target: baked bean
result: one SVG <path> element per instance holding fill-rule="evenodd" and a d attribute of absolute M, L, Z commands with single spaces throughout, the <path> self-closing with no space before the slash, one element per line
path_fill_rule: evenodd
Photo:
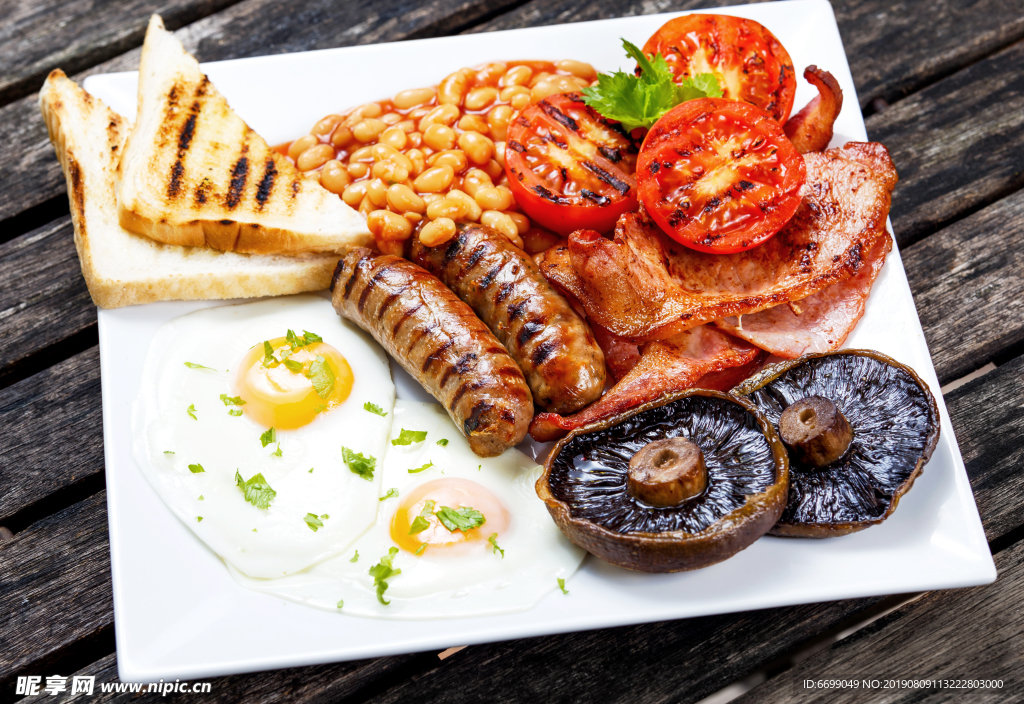
<path fill-rule="evenodd" d="M 462 190 L 457 190 L 453 189 L 446 195 L 446 199 L 458 202 L 462 205 L 465 220 L 478 221 L 482 214 L 483 210 L 477 202 L 470 196 Z"/>
<path fill-rule="evenodd" d="M 439 218 L 448 218 L 454 221 L 464 220 L 466 213 L 465 204 L 461 201 L 447 195 L 442 199 L 427 205 L 426 216 L 432 220 Z"/>
<path fill-rule="evenodd" d="M 355 140 L 350 128 L 344 125 L 338 125 L 332 134 L 331 139 L 331 143 L 335 146 L 341 148 L 345 147 Z"/>
<path fill-rule="evenodd" d="M 297 161 L 298 157 L 309 148 L 319 143 L 319 140 L 314 135 L 307 135 L 296 140 L 289 146 L 288 155 L 293 161 Z"/>
<path fill-rule="evenodd" d="M 403 216 L 412 223 L 415 224 L 414 225 L 422 220 L 424 216 L 422 214 L 411 211 L 403 211 Z"/>
<path fill-rule="evenodd" d="M 367 216 L 378 209 L 367 195 L 362 200 L 358 208 L 358 211 L 365 216 Z"/>
<path fill-rule="evenodd" d="M 387 185 L 379 178 L 375 178 L 367 183 L 366 195 L 377 208 L 383 208 L 387 203 L 386 195 L 387 189 Z"/>
<path fill-rule="evenodd" d="M 409 238 L 412 233 L 412 224 L 402 215 L 382 209 L 370 213 L 367 219 L 367 226 L 376 239 L 387 241 L 401 241 Z"/>
<path fill-rule="evenodd" d="M 460 115 L 460 111 L 457 106 L 449 104 L 442 104 L 433 109 L 422 118 L 419 123 L 419 127 L 420 131 L 425 131 L 428 126 L 434 124 L 441 124 L 449 126 L 455 123 Z"/>
<path fill-rule="evenodd" d="M 320 184 L 325 188 L 335 194 L 342 194 L 346 187 L 350 185 L 352 180 L 350 175 L 344 166 L 337 160 L 331 159 L 324 164 L 320 172 Z"/>
<path fill-rule="evenodd" d="M 529 95 L 530 91 L 528 87 L 520 85 L 512 85 L 514 86 L 509 86 L 502 89 L 499 95 L 499 99 L 503 102 L 510 102 L 512 98 L 516 95 L 522 94 Z"/>
<path fill-rule="evenodd" d="M 484 117 L 477 115 L 465 115 L 458 121 L 457 126 L 460 130 L 467 131 L 475 131 L 482 134 L 486 134 L 489 130 L 489 126 Z"/>
<path fill-rule="evenodd" d="M 409 157 L 405 154 L 400 152 L 396 152 L 387 159 L 404 168 L 411 173 L 414 167 L 413 163 Z"/>
<path fill-rule="evenodd" d="M 531 101 L 537 102 L 551 95 L 562 93 L 571 92 L 578 90 L 580 86 L 571 78 L 563 76 L 552 76 L 538 83 L 532 88 L 531 95 Z"/>
<path fill-rule="evenodd" d="M 469 160 L 478 165 L 482 165 L 490 161 L 494 150 L 494 145 L 492 141 L 478 132 L 473 131 L 463 132 L 458 141 L 459 146 L 465 153 Z"/>
<path fill-rule="evenodd" d="M 510 106 L 516 110 L 520 110 L 530 103 L 531 97 L 529 94 L 516 94 L 510 101 Z"/>
<path fill-rule="evenodd" d="M 410 170 L 410 174 L 415 175 L 420 175 L 426 167 L 426 161 L 423 152 L 417 148 L 413 148 L 406 152 L 405 156 L 409 159 L 413 166 Z"/>
<path fill-rule="evenodd" d="M 416 123 L 412 120 L 406 119 L 393 126 L 401 129 L 408 134 L 414 132 L 416 129 Z"/>
<path fill-rule="evenodd" d="M 414 131 L 408 133 L 407 140 L 407 146 L 411 149 L 418 149 L 422 144 L 422 137 L 421 133 Z"/>
<path fill-rule="evenodd" d="M 437 193 L 445 191 L 450 185 L 454 177 L 454 171 L 450 166 L 444 165 L 430 168 L 421 173 L 414 181 L 414 187 L 417 192 L 422 193 Z"/>
<path fill-rule="evenodd" d="M 474 197 L 479 189 L 483 187 L 489 187 L 493 186 L 490 176 L 485 172 L 479 169 L 471 169 L 466 175 L 463 180 L 462 189 L 464 191 L 472 197 Z"/>
<path fill-rule="evenodd" d="M 377 138 L 387 127 L 386 123 L 378 119 L 372 118 L 367 118 L 356 124 L 352 129 L 353 134 L 358 141 L 365 143 L 370 142 Z"/>
<path fill-rule="evenodd" d="M 366 177 L 370 170 L 370 168 L 368 164 L 361 162 L 354 163 L 350 163 L 348 167 L 348 171 L 351 176 L 356 179 L 360 179 Z"/>
<path fill-rule="evenodd" d="M 319 172 L 315 170 L 309 170 L 301 174 L 303 178 L 310 180 L 319 180 Z"/>
<path fill-rule="evenodd" d="M 457 138 L 455 131 L 446 125 L 440 124 L 430 124 L 423 132 L 423 142 L 429 147 L 438 151 L 448 150 L 453 148 L 456 142 Z"/>
<path fill-rule="evenodd" d="M 385 160 L 375 163 L 370 172 L 375 178 L 389 184 L 394 183 L 402 183 L 408 180 L 409 176 L 409 171 L 405 167 L 390 160 Z"/>
<path fill-rule="evenodd" d="M 402 120 L 402 116 L 397 113 L 392 112 L 384 115 L 380 117 L 381 121 L 388 125 L 394 125 Z"/>
<path fill-rule="evenodd" d="M 494 148 L 494 158 L 504 169 L 505 163 L 505 157 L 506 141 L 496 141 Z"/>
<path fill-rule="evenodd" d="M 488 210 L 503 211 L 507 209 L 511 206 L 513 201 L 511 192 L 507 189 L 499 187 L 480 187 L 474 195 L 475 201 L 484 209 Z"/>
<path fill-rule="evenodd" d="M 468 77 L 460 71 L 449 75 L 439 83 L 437 98 L 439 104 L 457 106 L 461 105 L 468 86 Z"/>
<path fill-rule="evenodd" d="M 323 136 L 330 134 L 337 124 L 342 120 L 341 116 L 332 114 L 325 117 L 316 123 L 310 132 L 312 135 Z"/>
<path fill-rule="evenodd" d="M 406 146 L 408 139 L 407 133 L 397 126 L 393 126 L 381 133 L 380 140 L 380 144 L 385 144 L 397 150 L 401 150 Z"/>
<path fill-rule="evenodd" d="M 358 206 L 365 199 L 368 181 L 358 181 L 346 187 L 342 194 L 342 198 L 345 203 L 352 207 Z"/>
<path fill-rule="evenodd" d="M 588 63 L 572 60 L 562 60 L 555 63 L 558 69 L 577 77 L 591 81 L 596 78 L 597 73 L 593 66 Z"/>
<path fill-rule="evenodd" d="M 435 90 L 432 88 L 417 88 L 403 91 L 397 94 L 392 101 L 396 107 L 403 110 L 422 105 L 431 101 L 435 95 Z"/>
<path fill-rule="evenodd" d="M 454 173 L 459 173 L 468 167 L 468 161 L 466 155 L 462 152 L 458 150 L 447 150 L 431 157 L 435 161 L 430 165 L 435 166 L 447 165 L 451 167 Z"/>
<path fill-rule="evenodd" d="M 498 96 L 499 92 L 496 88 L 488 86 L 472 89 L 467 95 L 465 99 L 465 108 L 472 110 L 479 110 L 488 106 L 493 103 Z"/>
<path fill-rule="evenodd" d="M 518 229 L 514 221 L 506 214 L 502 212 L 493 210 L 488 210 L 483 212 L 480 220 L 481 224 L 488 226 L 504 235 L 507 239 L 512 240 L 518 237 Z"/>
<path fill-rule="evenodd" d="M 432 247 L 438 246 L 447 242 L 455 235 L 456 230 L 456 226 L 453 220 L 445 217 L 440 217 L 424 225 L 419 234 L 419 239 L 425 246 Z"/>
<path fill-rule="evenodd" d="M 349 156 L 349 162 L 350 164 L 361 161 L 367 161 L 373 159 L 373 146 L 367 145 L 354 150 Z"/>
<path fill-rule="evenodd" d="M 529 88 L 531 89 L 541 82 L 546 81 L 552 74 L 548 72 L 541 72 L 536 74 L 535 74 L 528 84 Z"/>
<path fill-rule="evenodd" d="M 522 237 L 525 244 L 520 248 L 524 248 L 530 255 L 545 251 L 559 242 L 561 238 L 554 233 L 539 227 L 531 227 Z"/>
<path fill-rule="evenodd" d="M 378 103 L 369 103 L 356 108 L 351 115 L 365 118 L 377 118 L 383 113 L 383 109 Z"/>
<path fill-rule="evenodd" d="M 526 235 L 530 228 L 530 221 L 525 215 L 515 212 L 506 212 L 506 214 L 516 225 L 520 236 Z"/>
<path fill-rule="evenodd" d="M 334 149 L 332 145 L 319 143 L 310 147 L 301 153 L 296 162 L 297 168 L 301 171 L 309 171 L 319 168 L 334 157 Z"/>
<path fill-rule="evenodd" d="M 425 203 L 429 206 L 432 203 L 442 200 L 446 195 L 442 193 L 424 193 L 420 194 Z"/>
<path fill-rule="evenodd" d="M 512 117 L 514 110 L 508 105 L 499 105 L 494 108 L 488 113 L 487 120 L 491 137 L 496 141 L 504 141 L 507 135 L 508 125 Z"/>
<path fill-rule="evenodd" d="M 502 62 L 497 62 L 489 64 L 476 73 L 476 82 L 482 84 L 494 84 L 507 72 L 507 64 Z"/>
<path fill-rule="evenodd" d="M 397 212 L 403 212 L 410 211 L 421 214 L 426 211 L 426 204 L 423 199 L 407 186 L 402 184 L 394 184 L 387 189 L 387 202 L 389 207 Z"/>
<path fill-rule="evenodd" d="M 528 66 L 520 65 L 509 70 L 501 79 L 500 86 L 522 85 L 528 83 L 533 75 L 532 69 Z"/>
<path fill-rule="evenodd" d="M 417 122 L 432 111 L 433 108 L 429 107 L 421 107 L 413 110 L 408 113 L 408 118 Z"/>
<path fill-rule="evenodd" d="M 404 246 L 403 241 L 394 241 L 380 240 L 376 242 L 378 248 L 381 253 L 399 257 L 403 256 L 404 250 Z"/>
<path fill-rule="evenodd" d="M 380 161 L 390 159 L 393 155 L 401 153 L 395 148 L 382 142 L 379 142 L 369 147 L 372 158 L 376 161 Z"/>
<path fill-rule="evenodd" d="M 492 180 L 500 178 L 504 173 L 504 168 L 498 162 L 492 159 L 481 168 L 490 176 Z"/>

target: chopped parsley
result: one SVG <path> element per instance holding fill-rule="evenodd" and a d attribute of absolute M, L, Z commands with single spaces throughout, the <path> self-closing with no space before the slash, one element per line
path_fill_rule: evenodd
<path fill-rule="evenodd" d="M 433 466 L 433 462 L 429 462 L 418 468 L 412 468 L 407 470 L 408 473 L 418 473 L 426 470 Z"/>
<path fill-rule="evenodd" d="M 438 440 L 436 444 L 440 446 L 447 446 L 449 442 L 449 440 L 444 438 L 439 440 Z"/>
<path fill-rule="evenodd" d="M 339 600 L 337 604 L 337 608 L 340 609 L 343 607 L 344 602 L 343 598 L 342 600 Z"/>
<path fill-rule="evenodd" d="M 311 467 L 308 471 L 308 473 L 312 473 L 314 471 L 314 467 Z"/>
<path fill-rule="evenodd" d="M 327 407 L 327 406 L 323 404 L 319 404 L 314 407 L 314 413 L 320 413 L 328 408 Z"/>
<path fill-rule="evenodd" d="M 203 517 L 201 516 L 197 516 L 197 522 L 201 522 L 203 519 Z"/>
<path fill-rule="evenodd" d="M 487 521 L 482 513 L 472 508 L 468 507 L 453 508 L 449 507 L 443 507 L 435 514 L 439 520 L 449 531 L 453 532 L 457 530 L 467 531 L 479 527 Z"/>
<path fill-rule="evenodd" d="M 564 578 L 557 578 L 558 586 L 562 593 L 568 596 L 569 592 L 565 587 L 565 582 Z"/>
<path fill-rule="evenodd" d="M 301 338 L 295 334 L 293 330 L 289 329 L 286 334 L 286 340 L 293 351 L 299 348 L 323 341 L 321 337 L 314 333 L 303 330 L 304 334 Z"/>
<path fill-rule="evenodd" d="M 164 454 L 174 455 L 176 453 L 173 451 L 164 451 Z"/>
<path fill-rule="evenodd" d="M 197 420 L 197 418 L 195 414 L 196 408 L 195 410 L 194 404 L 193 404 L 188 407 L 187 412 L 187 413 L 192 419 Z"/>
<path fill-rule="evenodd" d="M 421 555 L 425 550 L 427 546 L 427 543 L 422 543 L 418 549 L 413 553 L 417 556 Z"/>
<path fill-rule="evenodd" d="M 497 533 L 494 533 L 489 536 L 488 541 L 493 547 L 492 553 L 496 553 L 500 552 L 502 558 L 504 558 L 504 550 L 498 545 L 497 540 Z"/>
<path fill-rule="evenodd" d="M 430 524 L 428 517 L 432 515 L 435 504 L 434 500 L 426 500 L 420 514 L 412 521 L 408 535 L 415 535 L 427 529 Z"/>
<path fill-rule="evenodd" d="M 204 496 L 202 495 L 201 494 L 198 498 L 199 501 L 203 501 L 204 500 Z"/>
<path fill-rule="evenodd" d="M 421 442 L 427 437 L 427 431 L 418 431 L 408 430 L 403 428 L 398 438 L 391 440 L 392 446 L 405 445 Z"/>
<path fill-rule="evenodd" d="M 267 482 L 261 473 L 257 473 L 247 481 L 243 479 L 238 470 L 236 470 L 235 483 L 243 492 L 246 501 L 261 509 L 265 509 L 269 508 L 271 501 L 276 497 L 276 493 Z"/>
<path fill-rule="evenodd" d="M 323 356 L 318 354 L 313 362 L 311 362 L 308 371 L 304 374 L 311 382 L 319 398 L 326 399 L 334 389 L 335 377 L 333 372 Z"/>
<path fill-rule="evenodd" d="M 582 89 L 585 103 L 606 118 L 620 122 L 628 132 L 640 127 L 649 128 L 668 111 L 680 103 L 698 98 L 723 96 L 717 78 L 712 73 L 701 73 L 677 82 L 668 63 L 660 53 L 649 59 L 638 47 L 623 39 L 623 45 L 628 55 L 636 61 L 641 72 L 639 76 L 631 72 L 618 71 L 612 74 L 598 74 L 597 85 Z"/>
<path fill-rule="evenodd" d="M 359 555 L 358 550 L 356 550 L 353 557 L 349 560 L 351 562 L 349 563 L 354 563 L 358 561 L 359 557 Z"/>
<path fill-rule="evenodd" d="M 286 367 L 286 368 L 295 373 L 300 373 L 303 371 L 303 367 L 302 363 L 291 359 L 285 359 L 283 363 Z"/>
<path fill-rule="evenodd" d="M 205 471 L 201 464 L 189 464 L 188 469 L 193 473 L 204 473 Z"/>
<path fill-rule="evenodd" d="M 381 502 L 391 498 L 395 498 L 399 496 L 399 492 L 397 488 L 389 488 L 386 494 L 380 497 L 379 500 Z"/>
<path fill-rule="evenodd" d="M 276 435 L 275 428 L 271 427 L 259 437 L 263 447 L 265 447 L 269 444 L 276 442 Z"/>
<path fill-rule="evenodd" d="M 354 473 L 367 480 L 373 480 L 374 472 L 376 465 L 376 459 L 371 456 L 364 456 L 363 454 L 354 452 L 347 447 L 341 446 L 343 460 L 350 470 Z"/>
<path fill-rule="evenodd" d="M 264 359 L 261 366 L 268 367 L 277 366 L 278 361 L 274 356 L 274 351 L 269 341 L 264 341 L 263 345 L 264 351 Z"/>
<path fill-rule="evenodd" d="M 304 330 L 304 341 L 305 345 L 309 345 L 315 343 L 319 343 L 323 341 L 321 337 L 318 335 L 309 331 Z"/>
<path fill-rule="evenodd" d="M 184 362 L 185 366 L 191 369 L 205 370 L 218 371 L 210 367 L 190 362 Z"/>
<path fill-rule="evenodd" d="M 272 453 L 271 452 L 271 456 L 280 457 L 282 457 L 282 452 L 280 447 L 280 443 L 278 441 L 276 451 Z"/>
<path fill-rule="evenodd" d="M 312 531 L 317 532 L 319 528 L 322 528 L 324 524 L 320 518 L 315 514 L 311 513 L 307 513 L 304 520 L 307 525 Z"/>
<path fill-rule="evenodd" d="M 364 410 L 382 417 L 386 417 L 387 413 L 379 406 L 370 402 L 365 402 L 363 408 Z"/>
<path fill-rule="evenodd" d="M 225 394 L 220 394 L 220 399 L 224 404 L 226 406 L 241 406 L 246 404 L 246 401 L 241 398 L 240 396 L 230 397 Z"/>
<path fill-rule="evenodd" d="M 374 578 L 374 584 L 378 601 L 383 605 L 388 605 L 391 603 L 383 598 L 384 593 L 388 588 L 388 584 L 386 580 L 401 573 L 401 569 L 394 569 L 392 562 L 398 551 L 398 547 L 390 547 L 388 555 L 381 558 L 379 563 L 370 568 L 368 574 Z"/>
<path fill-rule="evenodd" d="M 228 414 L 231 416 L 237 417 L 242 415 L 242 410 L 238 409 L 233 409 L 228 411 Z"/>

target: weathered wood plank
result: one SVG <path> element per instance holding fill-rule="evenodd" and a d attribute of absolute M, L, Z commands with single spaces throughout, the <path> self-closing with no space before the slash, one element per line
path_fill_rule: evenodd
<path fill-rule="evenodd" d="M 1024 190 L 990 206 L 902 251 L 903 260 L 919 314 L 940 380 L 944 383 L 961 377 L 1020 345 L 1024 336 L 1024 276 Z"/>
<path fill-rule="evenodd" d="M 5 440 L 0 446 L 0 485 L 5 488 L 0 494 L 0 525 L 4 525 L 10 517 L 57 492 L 67 490 L 104 472 L 98 347 L 94 347 L 0 392 L 0 415 L 6 427 Z"/>
<path fill-rule="evenodd" d="M 173 29 L 215 12 L 230 4 L 234 0 L 118 0 L 111 2 L 92 0 L 1 0 L 0 9 L 0 64 L 6 68 L 0 78 L 0 105 L 38 90 L 50 69 L 61 67 L 68 73 L 74 73 L 141 45 L 149 15 L 154 12 L 160 12 L 168 26 Z"/>
<path fill-rule="evenodd" d="M 909 97 L 867 120 L 868 136 L 888 146 L 901 178 L 893 196 L 892 220 L 899 244 L 918 240 L 957 218 L 987 205 L 1024 186 L 1024 70 L 1024 41 L 1015 45 Z"/>
<path fill-rule="evenodd" d="M 793 704 L 827 701 L 831 704 L 861 704 L 867 702 L 908 702 L 936 704 L 948 702 L 998 702 L 1019 701 L 1024 673 L 1024 612 L 1019 608 L 1024 598 L 1024 543 L 1018 543 L 995 556 L 999 577 L 994 584 L 965 590 L 932 592 L 902 607 L 735 700 L 737 704 L 784 701 Z M 984 690 L 925 687 L 890 690 L 838 689 L 827 691 L 804 688 L 803 680 L 834 679 L 936 679 L 940 680 L 983 679 L 1003 680 L 1003 687 Z"/>
<path fill-rule="evenodd" d="M 24 362 L 44 349 L 59 343 L 96 325 L 96 310 L 88 294 L 77 257 L 70 216 L 66 216 L 0 246 L 0 280 L 6 283 L 0 293 L 0 336 L 6 343 L 0 350 L 0 386 Z"/>
<path fill-rule="evenodd" d="M 326 3 L 321 0 L 296 0 L 284 3 L 273 0 L 246 0 L 175 32 L 188 50 L 204 61 L 384 42 L 449 33 L 513 4 L 516 0 L 433 0 L 421 3 L 414 0 L 360 1 L 341 4 Z M 64 192 L 65 183 L 38 110 L 36 95 L 32 95 L 11 103 L 0 110 L 0 216 L 0 221 L 59 196 Z M 90 74 L 137 69 L 140 50 L 136 49 L 89 69 L 74 77 L 77 81 Z"/>
<path fill-rule="evenodd" d="M 1024 37 L 1024 19 L 1015 0 L 907 0 L 895 3 L 884 0 L 831 0 L 862 107 L 879 98 L 890 102 L 921 88 L 994 51 Z M 739 4 L 733 0 L 662 0 L 658 1 L 614 0 L 597 3 L 581 4 L 572 0 L 534 0 L 471 30 L 477 32 L 725 6 Z"/>

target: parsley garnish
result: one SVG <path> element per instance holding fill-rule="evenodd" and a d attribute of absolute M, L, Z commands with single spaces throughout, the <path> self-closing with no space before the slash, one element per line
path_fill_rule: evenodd
<path fill-rule="evenodd" d="M 218 371 L 210 367 L 190 362 L 184 362 L 185 366 L 191 369 L 198 369 L 205 370 Z"/>
<path fill-rule="evenodd" d="M 303 369 L 303 365 L 299 362 L 291 359 L 285 359 L 283 363 L 286 367 L 286 368 L 295 373 L 301 373 Z"/>
<path fill-rule="evenodd" d="M 399 437 L 391 441 L 392 446 L 405 445 L 421 442 L 427 437 L 427 431 L 416 431 L 408 430 L 403 428 L 400 433 Z"/>
<path fill-rule="evenodd" d="M 503 559 L 504 557 L 504 549 L 500 548 L 497 542 L 497 533 L 494 533 L 489 536 L 488 541 L 493 547 L 492 553 L 496 553 L 500 552 Z"/>
<path fill-rule="evenodd" d="M 344 602 L 343 600 L 339 600 L 337 604 L 337 608 L 340 609 L 343 607 Z"/>
<path fill-rule="evenodd" d="M 432 513 L 435 505 L 434 500 L 426 500 L 420 514 L 412 521 L 408 535 L 415 535 L 427 529 L 430 524 L 428 518 Z"/>
<path fill-rule="evenodd" d="M 193 473 L 201 473 L 205 472 L 205 471 L 201 464 L 189 464 L 188 469 Z"/>
<path fill-rule="evenodd" d="M 568 595 L 569 591 L 565 589 L 565 582 L 564 578 L 557 578 L 558 587 L 562 592 L 563 594 Z"/>
<path fill-rule="evenodd" d="M 677 82 L 665 58 L 657 53 L 651 60 L 636 46 L 623 39 L 623 45 L 628 55 L 636 61 L 641 71 L 640 75 L 618 71 L 613 74 L 598 74 L 598 85 L 582 89 L 585 103 L 606 118 L 620 122 L 627 131 L 642 127 L 649 128 L 668 111 L 682 102 L 698 98 L 723 96 L 718 81 L 714 74 L 704 73 Z"/>
<path fill-rule="evenodd" d="M 168 454 L 173 455 L 176 453 L 173 451 L 164 451 L 164 454 Z"/>
<path fill-rule="evenodd" d="M 423 471 L 433 466 L 433 462 L 429 462 L 421 467 L 416 468 L 408 469 L 408 473 L 418 473 Z"/>
<path fill-rule="evenodd" d="M 203 519 L 203 517 L 201 516 L 197 516 L 197 522 L 201 522 Z"/>
<path fill-rule="evenodd" d="M 371 456 L 365 456 L 360 453 L 356 453 L 346 447 L 342 446 L 342 452 L 343 460 L 350 470 L 354 473 L 367 480 L 372 480 L 376 464 L 376 459 Z"/>
<path fill-rule="evenodd" d="M 354 555 L 349 561 L 352 563 L 358 562 L 359 556 L 358 550 L 356 550 Z"/>
<path fill-rule="evenodd" d="M 381 502 L 388 499 L 397 497 L 399 496 L 399 492 L 397 488 L 389 488 L 386 494 L 380 497 L 379 500 Z"/>
<path fill-rule="evenodd" d="M 325 399 L 330 395 L 334 387 L 335 377 L 332 371 L 322 355 L 318 354 L 313 362 L 311 362 L 308 371 L 304 374 L 311 382 L 317 394 L 320 398 Z"/>
<path fill-rule="evenodd" d="M 369 575 L 373 577 L 378 601 L 385 606 L 391 603 L 383 599 L 383 594 L 389 588 L 386 580 L 401 573 L 401 569 L 394 569 L 392 565 L 393 559 L 398 552 L 398 547 L 390 548 L 387 556 L 382 557 L 378 564 L 370 568 Z"/>
<path fill-rule="evenodd" d="M 202 495 L 201 494 L 198 498 L 199 501 L 203 501 L 204 500 L 204 496 Z"/>
<path fill-rule="evenodd" d="M 310 529 L 315 532 L 324 525 L 321 519 L 315 514 L 311 513 L 307 513 L 304 520 Z"/>
<path fill-rule="evenodd" d="M 382 417 L 386 417 L 387 413 L 379 406 L 370 402 L 366 402 L 363 407 L 366 411 Z"/>
<path fill-rule="evenodd" d="M 231 416 L 237 417 L 242 415 L 242 410 L 238 409 L 233 409 L 228 411 L 228 414 Z"/>
<path fill-rule="evenodd" d="M 280 447 L 280 443 L 277 443 L 277 447 L 275 451 L 276 452 L 271 453 L 271 456 L 280 457 L 282 457 L 282 452 Z"/>
<path fill-rule="evenodd" d="M 418 549 L 413 553 L 417 556 L 421 555 L 425 550 L 427 546 L 427 543 L 422 543 Z"/>
<path fill-rule="evenodd" d="M 441 507 L 441 509 L 435 514 L 443 525 L 450 531 L 462 530 L 464 532 L 478 527 L 484 524 L 486 520 L 483 514 L 470 507 L 461 507 L 456 509 L 449 507 Z"/>
<path fill-rule="evenodd" d="M 262 447 L 266 447 L 269 444 L 276 442 L 276 435 L 275 428 L 271 427 L 260 436 L 260 440 L 262 444 Z"/>
<path fill-rule="evenodd" d="M 269 341 L 264 341 L 263 345 L 264 349 L 264 359 L 261 366 L 267 367 L 276 366 L 278 363 L 277 359 L 273 356 L 274 351 Z"/>
<path fill-rule="evenodd" d="M 239 396 L 234 397 L 230 397 L 225 394 L 220 394 L 220 398 L 225 406 L 241 406 L 246 404 L 246 401 Z"/>
<path fill-rule="evenodd" d="M 310 345 L 314 343 L 318 343 L 323 341 L 321 337 L 318 335 L 309 331 L 304 330 L 304 345 Z"/>
<path fill-rule="evenodd" d="M 449 440 L 444 438 L 439 440 L 438 440 L 436 444 L 440 446 L 447 446 L 449 442 Z"/>
<path fill-rule="evenodd" d="M 323 404 L 319 404 L 314 407 L 314 413 L 320 413 L 328 408 L 327 407 L 327 406 Z"/>
<path fill-rule="evenodd" d="M 308 469 L 308 473 L 312 473 L 314 471 L 314 467 L 311 467 L 309 471 Z"/>
<path fill-rule="evenodd" d="M 267 509 L 272 501 L 276 496 L 276 491 L 271 488 L 261 473 L 257 473 L 247 481 L 243 479 L 238 470 L 236 470 L 236 484 L 243 492 L 246 501 L 261 509 Z"/>
<path fill-rule="evenodd" d="M 187 413 L 192 419 L 197 420 L 197 418 L 195 414 L 196 408 L 195 410 L 194 404 L 193 404 L 188 407 L 187 412 Z"/>

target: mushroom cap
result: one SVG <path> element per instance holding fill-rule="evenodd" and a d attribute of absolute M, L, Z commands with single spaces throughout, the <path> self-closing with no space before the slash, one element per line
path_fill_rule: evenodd
<path fill-rule="evenodd" d="M 938 440 L 940 428 L 938 407 L 929 388 L 912 369 L 874 350 L 845 350 L 834 352 L 816 353 L 768 367 L 733 389 L 733 393 L 749 398 L 777 428 L 782 412 L 791 404 L 808 396 L 822 396 L 833 401 L 853 428 L 853 438 L 845 455 L 825 468 L 804 468 L 794 460 L 791 464 L 789 498 L 778 524 L 771 529 L 771 535 L 822 538 L 849 534 L 883 522 L 896 508 L 900 497 L 909 490 L 931 456 Z"/>
<path fill-rule="evenodd" d="M 788 456 L 771 423 L 749 401 L 721 392 L 696 389 L 671 394 L 622 414 L 575 430 L 556 444 L 535 487 L 558 526 L 571 542 L 604 560 L 629 569 L 650 572 L 674 572 L 700 568 L 725 560 L 754 542 L 775 524 L 785 504 L 788 485 Z M 676 506 L 656 507 L 635 498 L 627 489 L 630 458 L 649 442 L 682 436 L 700 446 L 707 469 L 706 489 Z"/>

